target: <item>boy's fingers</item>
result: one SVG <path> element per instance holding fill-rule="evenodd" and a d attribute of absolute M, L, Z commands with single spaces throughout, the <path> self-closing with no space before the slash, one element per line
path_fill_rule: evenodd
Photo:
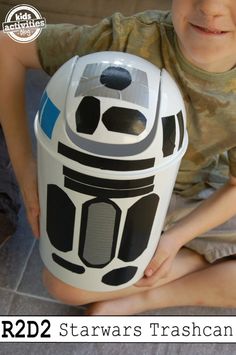
<path fill-rule="evenodd" d="M 31 200 L 30 204 L 28 201 L 25 201 L 26 209 L 27 213 L 27 217 L 32 229 L 34 235 L 37 239 L 39 236 L 39 209 L 37 205 L 37 199 L 36 201 L 33 205 Z"/>
<path fill-rule="evenodd" d="M 152 276 L 149 276 L 145 274 L 145 276 L 135 284 L 135 286 L 140 287 L 150 287 L 152 286 L 159 280 L 166 277 L 169 273 L 171 266 L 171 262 L 168 258 L 166 261 L 164 261 L 160 268 L 154 273 L 153 272 Z"/>
<path fill-rule="evenodd" d="M 39 238 L 40 233 L 39 230 L 39 215 L 40 213 L 38 196 L 37 191 L 33 188 L 31 191 L 29 190 L 24 194 L 24 198 L 27 214 L 28 219 L 32 229 L 33 233 L 36 238 Z"/>
<path fill-rule="evenodd" d="M 146 275 L 144 276 L 150 277 L 159 269 L 166 260 L 168 257 L 168 255 L 164 253 L 156 253 L 146 268 L 144 274 Z"/>
<path fill-rule="evenodd" d="M 39 211 L 36 209 L 32 209 L 31 207 L 31 210 L 27 212 L 28 219 L 32 229 L 34 236 L 38 239 L 40 235 L 39 226 Z"/>

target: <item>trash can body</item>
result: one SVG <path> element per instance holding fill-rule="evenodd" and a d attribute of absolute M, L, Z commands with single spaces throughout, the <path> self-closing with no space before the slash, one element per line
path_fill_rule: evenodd
<path fill-rule="evenodd" d="M 43 261 L 50 272 L 63 281 L 73 286 L 93 291 L 111 291 L 132 285 L 141 278 L 157 247 L 181 159 L 187 148 L 186 118 L 183 101 L 178 87 L 165 70 L 160 70 L 142 58 L 122 52 L 99 52 L 79 58 L 75 57 L 63 65 L 53 76 L 45 90 L 35 122 L 35 129 L 38 145 L 38 176 L 41 213 L 40 220 L 40 253 Z"/>

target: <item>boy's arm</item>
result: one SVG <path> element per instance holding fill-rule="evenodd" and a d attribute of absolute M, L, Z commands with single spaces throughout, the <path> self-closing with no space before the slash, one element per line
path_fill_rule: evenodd
<path fill-rule="evenodd" d="M 228 183 L 221 188 L 189 214 L 183 218 L 173 227 L 164 233 L 161 238 L 155 254 L 153 258 L 147 267 L 145 273 L 145 278 L 138 282 L 137 286 L 151 286 L 158 279 L 166 276 L 170 270 L 173 261 L 180 248 L 191 240 L 207 231 L 212 229 L 225 222 L 236 214 L 236 177 L 230 176 Z"/>
<path fill-rule="evenodd" d="M 31 146 L 31 141 L 28 129 L 26 109 L 25 106 L 25 73 L 27 68 L 41 68 L 37 53 L 35 42 L 25 44 L 17 43 L 11 39 L 1 31 L 0 34 L 0 99 L 0 123 L 3 129 L 9 153 L 17 179 L 19 183 L 27 210 L 27 214 L 34 233 L 37 237 L 39 235 L 38 220 L 39 208 L 37 192 L 36 173 L 36 169 Z"/>

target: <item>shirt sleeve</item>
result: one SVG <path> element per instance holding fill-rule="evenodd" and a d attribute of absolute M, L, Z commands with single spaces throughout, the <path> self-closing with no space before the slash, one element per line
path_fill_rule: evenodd
<path fill-rule="evenodd" d="M 109 17 L 104 19 L 96 25 L 92 26 L 88 26 L 86 25 L 80 26 L 72 24 L 59 24 L 47 25 L 38 38 L 37 43 L 38 52 L 42 68 L 50 75 L 54 74 L 57 69 L 69 59 L 76 55 L 80 56 L 94 52 L 110 50 L 114 50 L 123 51 L 126 44 L 126 39 L 132 29 L 135 19 L 132 17 L 125 17 L 118 13 L 117 13 Z"/>
<path fill-rule="evenodd" d="M 229 167 L 230 174 L 235 177 L 236 177 L 236 147 L 233 148 L 228 151 Z"/>

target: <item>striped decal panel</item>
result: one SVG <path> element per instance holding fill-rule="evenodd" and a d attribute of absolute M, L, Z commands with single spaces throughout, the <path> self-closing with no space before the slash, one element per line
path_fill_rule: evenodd
<path fill-rule="evenodd" d="M 83 205 L 81 223 L 80 237 L 81 239 L 79 249 L 79 256 L 87 266 L 94 267 L 103 267 L 109 263 L 114 258 L 118 233 L 121 212 L 118 206 L 111 202 L 105 202 L 95 199 L 87 202 Z"/>
<path fill-rule="evenodd" d="M 70 159 L 78 162 L 83 165 L 107 170 L 120 171 L 131 171 L 142 170 L 150 168 L 154 166 L 155 160 L 154 158 L 139 160 L 124 160 L 110 159 L 89 155 L 78 151 L 59 142 L 58 145 L 58 153 Z"/>

